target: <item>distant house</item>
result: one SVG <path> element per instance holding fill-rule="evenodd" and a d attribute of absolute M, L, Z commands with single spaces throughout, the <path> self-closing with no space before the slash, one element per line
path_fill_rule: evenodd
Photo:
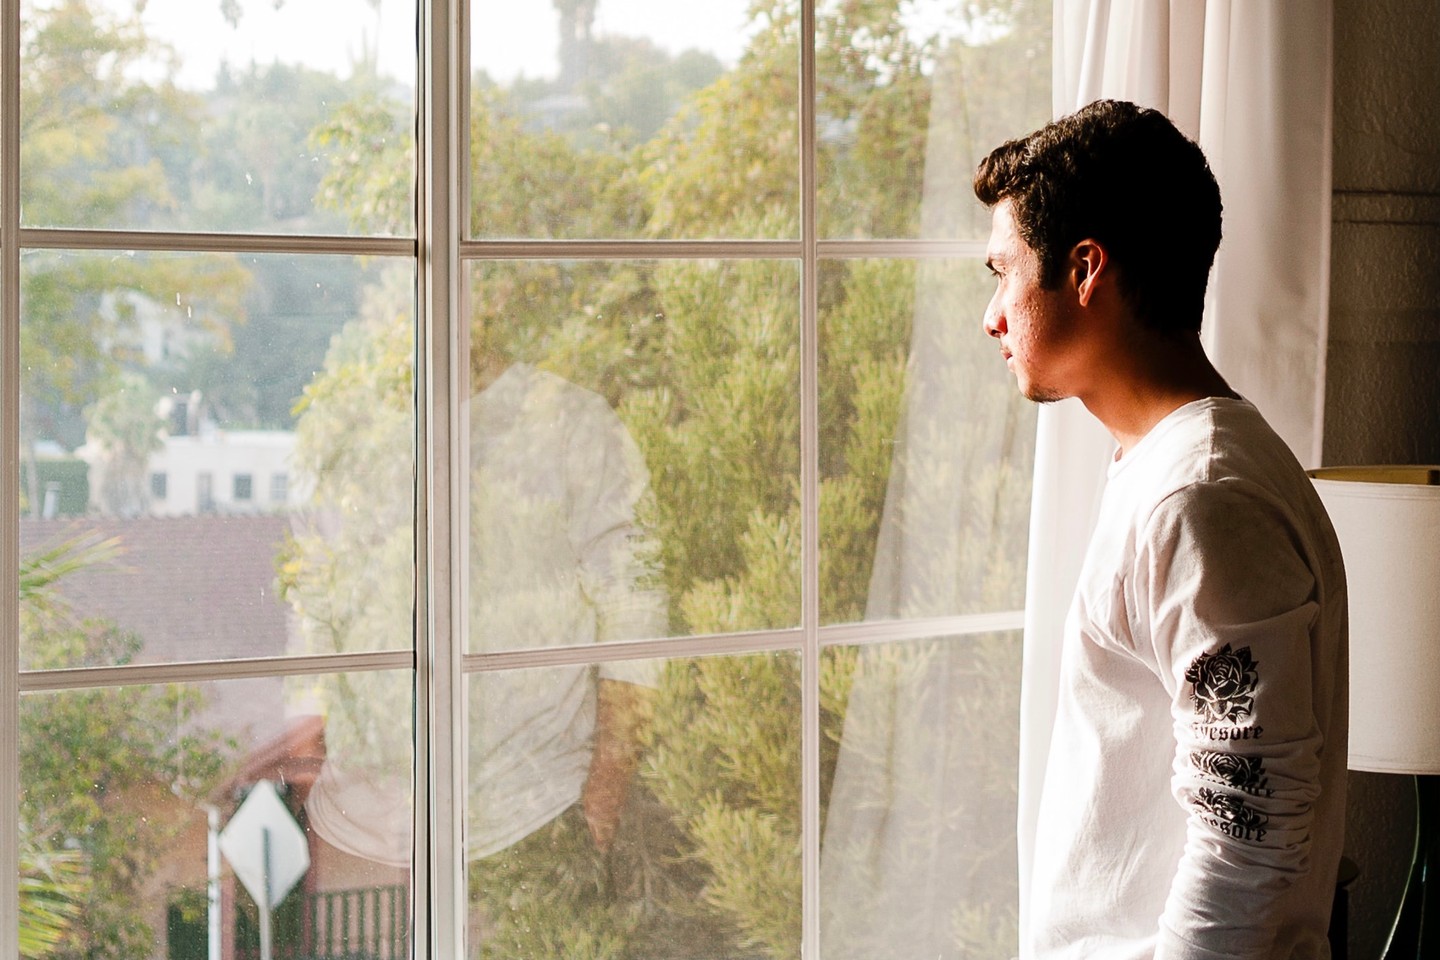
<path fill-rule="evenodd" d="M 149 513 L 155 516 L 175 516 L 199 514 L 242 514 L 280 511 L 300 503 L 304 491 L 297 490 L 292 462 L 296 434 L 286 431 L 227 431 L 207 427 L 194 434 L 165 436 L 162 447 L 151 456 L 147 464 Z"/>
<path fill-rule="evenodd" d="M 273 513 L 298 506 L 308 493 L 297 480 L 292 463 L 295 439 L 293 432 L 254 430 L 226 431 L 208 425 L 196 434 L 163 435 L 160 446 L 144 463 L 144 478 L 138 497 L 127 498 L 126 510 L 105 502 L 95 481 L 108 468 L 103 455 L 91 445 L 82 446 L 73 458 L 52 458 L 39 461 L 40 487 L 47 498 L 42 513 L 47 517 L 78 515 L 87 511 L 93 514 L 172 517 L 202 514 L 240 514 Z"/>

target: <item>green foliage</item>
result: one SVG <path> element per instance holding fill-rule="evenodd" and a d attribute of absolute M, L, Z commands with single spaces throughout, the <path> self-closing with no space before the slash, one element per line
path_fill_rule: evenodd
<path fill-rule="evenodd" d="M 819 178 L 825 187 L 820 206 L 823 236 L 912 236 L 917 233 L 925 155 L 930 124 L 932 50 L 903 26 L 904 5 L 896 0 L 842 0 L 829 6 L 817 20 L 817 76 L 819 83 Z"/>
<path fill-rule="evenodd" d="M 79 915 L 81 905 L 89 894 L 90 880 L 80 851 L 46 849 L 35 843 L 27 826 L 22 822 L 19 841 L 19 939 L 20 955 L 27 960 L 41 960 L 54 955 L 61 948 Z"/>
<path fill-rule="evenodd" d="M 771 30 L 759 32 L 739 65 L 693 96 L 653 140 L 638 148 L 633 167 L 651 203 L 645 235 L 666 238 L 721 237 L 793 238 L 799 235 L 797 103 L 799 92 L 793 17 L 787 15 Z"/>
<path fill-rule="evenodd" d="M 622 401 L 620 413 L 645 455 L 661 505 L 656 521 L 670 595 L 677 600 L 678 631 L 714 632 L 798 624 L 799 529 L 798 276 L 792 264 L 769 261 L 712 262 L 676 260 L 656 268 L 654 297 L 664 306 L 665 325 L 658 338 L 658 352 L 667 364 L 656 388 L 634 392 Z M 734 603 L 735 591 L 721 584 L 745 576 L 769 578 L 789 588 L 788 595 L 755 595 L 755 602 Z"/>
<path fill-rule="evenodd" d="M 646 206 L 626 174 L 623 158 L 605 145 L 597 149 L 573 149 L 570 140 L 553 130 L 532 130 L 503 91 L 481 87 L 472 94 L 470 119 L 471 189 L 470 231 L 474 236 L 493 238 L 601 237 L 632 235 L 636 230 Z"/>
<path fill-rule="evenodd" d="M 63 602 L 56 592 L 56 585 L 64 576 L 91 565 L 108 562 L 115 557 L 119 546 L 119 540 L 113 538 L 99 541 L 84 540 L 64 541 L 29 554 L 22 562 L 19 579 L 18 597 L 22 607 L 38 618 L 57 617 Z"/>
<path fill-rule="evenodd" d="M 800 708 L 798 665 L 794 656 L 777 654 L 675 661 L 668 664 L 649 737 L 645 773 L 658 798 L 684 822 L 693 855 L 710 877 L 703 891 L 704 900 L 731 919 L 741 934 L 740 946 L 761 948 L 769 957 L 795 956 L 800 934 L 799 766 Z"/>
<path fill-rule="evenodd" d="M 347 217 L 334 206 L 335 191 L 393 202 L 393 209 L 367 212 L 367 219 L 382 215 L 394 233 L 413 234 L 413 142 L 408 106 L 381 97 L 379 80 L 366 72 L 347 79 L 297 66 L 273 63 L 235 71 L 222 64 L 213 90 L 204 95 L 205 119 L 183 156 L 164 155 L 169 182 L 179 201 L 177 211 L 152 218 L 155 228 L 336 234 L 347 231 Z M 237 295 L 224 307 L 225 324 L 214 324 L 209 337 L 188 339 L 179 353 L 155 364 L 147 373 L 164 392 L 202 392 L 206 413 L 221 429 L 292 429 L 292 407 L 323 360 L 332 333 L 356 314 L 362 286 L 373 281 L 374 268 L 355 257 L 244 256 L 244 269 L 225 289 Z M 330 129 L 369 125 L 348 135 L 370 158 L 363 166 L 332 154 Z M 336 169 L 363 171 L 365 183 L 326 181 Z M 213 287 L 202 302 L 213 310 Z M 197 257 L 190 269 L 202 269 Z"/>
<path fill-rule="evenodd" d="M 589 837 L 583 816 L 572 810 L 502 851 L 470 864 L 468 879 L 473 896 L 485 901 L 494 927 L 476 953 L 483 960 L 525 960 L 532 957 L 583 957 L 598 960 L 623 960 L 628 957 L 627 944 L 642 922 L 636 903 L 615 900 L 610 889 L 626 872 L 624 865 L 599 855 Z"/>
<path fill-rule="evenodd" d="M 296 470 L 315 484 L 310 500 L 321 508 L 308 524 L 296 522 L 276 561 L 281 598 L 303 613 L 298 625 L 308 651 L 339 653 L 405 648 L 413 642 L 414 529 L 413 482 L 415 460 L 413 275 L 409 269 L 397 268 L 382 273 L 378 284 L 366 292 L 362 314 L 333 336 L 323 369 L 306 388 L 297 405 Z M 335 709 L 328 711 L 325 732 L 328 755 L 346 758 L 351 768 L 390 782 L 403 782 L 413 765 L 410 723 L 395 721 L 413 713 L 411 686 L 403 673 L 361 672 L 326 676 L 317 692 L 306 678 L 296 678 L 293 686 L 324 696 L 330 704 L 362 704 L 364 709 Z"/>
<path fill-rule="evenodd" d="M 206 412 L 221 430 L 254 429 L 286 430 L 294 428 L 293 408 L 321 364 L 333 333 L 356 315 L 364 286 L 375 281 L 381 264 L 345 257 L 294 257 L 271 255 L 245 258 L 250 277 L 242 309 L 246 322 L 231 327 L 227 342 L 214 337 L 188 346 L 179 357 L 151 366 L 148 376 L 166 393 L 186 395 L 197 389 L 202 395 Z"/>
<path fill-rule="evenodd" d="M 104 396 L 88 409 L 87 441 L 96 449 L 96 481 L 92 488 L 92 495 L 108 514 L 123 516 L 136 516 L 143 513 L 149 495 L 146 470 L 149 456 L 162 446 L 161 433 L 163 422 L 156 409 L 158 394 L 141 375 L 132 373 L 122 373 L 114 390 Z"/>
<path fill-rule="evenodd" d="M 122 142 L 129 134 L 122 121 L 134 110 L 155 107 L 170 113 L 191 107 L 172 90 L 153 88 L 130 79 L 136 61 L 152 46 L 136 18 L 99 16 L 85 0 L 65 0 L 30 17 L 22 44 L 24 109 L 21 121 L 22 200 L 25 220 L 29 225 L 89 226 L 106 227 L 124 225 L 137 208 L 167 202 L 168 192 L 159 163 L 130 163 Z M 79 401 L 111 361 L 98 330 L 106 326 L 98 311 L 99 293 L 113 286 L 114 266 L 93 261 L 75 263 L 53 258 L 54 269 L 28 272 L 26 287 L 26 324 L 22 325 L 21 352 L 26 356 L 27 394 L 42 401 Z"/>
<path fill-rule="evenodd" d="M 179 228 L 203 225 L 208 229 L 231 230 L 260 229 L 327 233 L 342 230 L 345 221 L 316 200 L 319 181 L 331 164 L 322 139 L 311 136 L 318 126 L 352 116 L 365 103 L 375 103 L 377 80 L 363 76 L 345 80 L 330 74 L 278 62 L 234 71 L 222 64 L 214 90 L 205 95 L 206 118 L 199 130 L 201 139 L 184 158 L 174 158 L 170 179 L 184 206 L 169 225 Z"/>
<path fill-rule="evenodd" d="M 120 227 L 132 225 L 139 210 L 168 205 L 172 200 L 159 160 L 135 163 L 134 144 L 164 138 L 163 130 L 183 130 L 185 125 L 164 122 L 174 115 L 193 117 L 197 104 L 167 82 L 153 83 L 137 79 L 141 58 L 164 59 L 165 50 L 144 32 L 137 12 L 101 12 L 88 0 L 61 0 L 29 11 L 22 43 L 24 110 L 21 117 L 22 198 L 25 222 L 34 226 Z"/>
<path fill-rule="evenodd" d="M 315 201 L 319 207 L 343 213 L 354 230 L 382 233 L 404 233 L 413 222 L 414 164 L 414 135 L 407 127 L 407 119 L 396 106 L 372 91 L 342 104 L 312 128 L 307 139 L 312 148 L 330 155 L 331 162 L 316 188 Z"/>
<path fill-rule="evenodd" d="M 708 902 L 733 918 L 744 934 L 741 946 L 762 949 L 767 956 L 778 958 L 793 957 L 799 954 L 801 867 L 794 836 L 794 818 L 783 818 L 748 805 L 731 806 L 712 798 L 688 821 L 698 856 L 707 864 L 723 864 L 704 893 Z"/>
<path fill-rule="evenodd" d="M 835 306 L 821 313 L 820 394 L 820 458 L 821 614 L 823 622 L 851 622 L 863 619 L 878 529 L 893 460 L 906 374 L 906 352 L 914 309 L 915 271 L 912 261 L 861 260 L 850 263 L 839 278 L 825 278 L 841 292 Z"/>
<path fill-rule="evenodd" d="M 333 337 L 324 371 L 307 386 L 298 406 L 296 468 L 315 482 L 312 499 L 332 513 L 324 530 L 304 529 L 292 534 L 276 563 L 283 597 L 306 614 L 300 625 L 310 650 L 348 652 L 404 647 L 412 634 L 414 414 L 414 341 L 409 270 L 392 271 L 366 299 L 366 312 Z M 372 748 L 383 743 L 393 770 L 409 766 L 408 738 L 403 730 L 342 731 L 327 729 L 327 737 L 352 738 Z M 408 704 L 395 704 L 399 714 L 378 710 L 352 712 L 383 724 L 387 716 L 408 714 Z M 339 677 L 339 683 L 385 682 L 376 674 Z"/>

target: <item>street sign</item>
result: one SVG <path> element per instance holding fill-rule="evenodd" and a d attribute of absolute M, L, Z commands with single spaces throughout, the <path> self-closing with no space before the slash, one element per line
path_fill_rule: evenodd
<path fill-rule="evenodd" d="M 256 783 L 219 836 L 219 846 L 238 878 L 258 905 L 267 910 L 275 908 L 304 875 L 310 864 L 308 845 L 304 832 L 292 816 L 270 781 L 262 780 Z"/>

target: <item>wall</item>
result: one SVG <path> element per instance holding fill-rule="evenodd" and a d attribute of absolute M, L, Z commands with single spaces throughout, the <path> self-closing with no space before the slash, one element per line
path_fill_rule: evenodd
<path fill-rule="evenodd" d="M 1431 0 L 1335 0 L 1334 185 L 1331 310 L 1326 399 L 1324 463 L 1440 463 L 1440 96 L 1440 7 Z M 1402 776 L 1351 774 L 1346 850 L 1362 871 L 1351 891 L 1350 956 L 1354 960 L 1373 960 L 1381 954 L 1402 891 L 1414 837 L 1414 790 Z"/>

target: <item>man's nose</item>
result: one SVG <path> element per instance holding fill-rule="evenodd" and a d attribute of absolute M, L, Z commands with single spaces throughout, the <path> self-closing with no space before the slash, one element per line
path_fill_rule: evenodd
<path fill-rule="evenodd" d="M 1003 313 L 992 299 L 985 312 L 982 322 L 982 328 L 987 335 L 994 338 L 999 338 L 1005 333 L 1005 323 Z"/>

